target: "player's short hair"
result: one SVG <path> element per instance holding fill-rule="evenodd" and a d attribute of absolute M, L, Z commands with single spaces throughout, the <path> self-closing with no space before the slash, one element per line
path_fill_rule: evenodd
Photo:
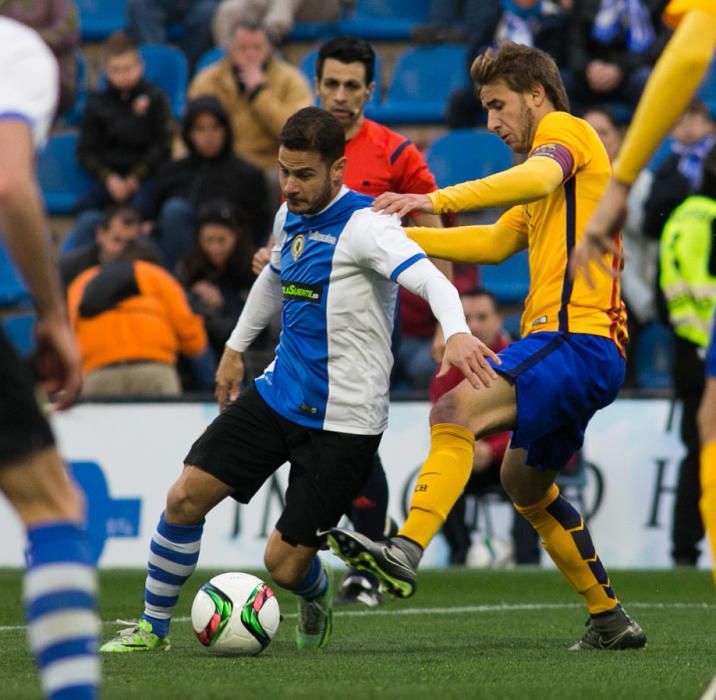
<path fill-rule="evenodd" d="M 137 43 L 129 34 L 122 30 L 117 30 L 109 35 L 105 42 L 103 47 L 105 60 L 131 52 L 138 53 L 139 47 Z"/>
<path fill-rule="evenodd" d="M 320 81 L 325 60 L 330 58 L 345 64 L 360 62 L 364 65 L 366 85 L 370 85 L 374 78 L 376 57 L 374 49 L 365 39 L 349 36 L 340 36 L 323 43 L 319 50 L 316 65 L 316 77 Z"/>
<path fill-rule="evenodd" d="M 279 139 L 280 145 L 289 150 L 296 151 L 315 152 L 320 154 L 321 160 L 329 166 L 344 155 L 345 143 L 345 136 L 343 128 L 337 118 L 325 110 L 312 106 L 301 109 L 288 119 L 281 132 Z"/>
<path fill-rule="evenodd" d="M 541 50 L 512 42 L 506 41 L 497 49 L 490 48 L 475 58 L 470 70 L 470 75 L 478 92 L 483 85 L 502 79 L 511 90 L 520 93 L 528 91 L 536 84 L 542 85 L 547 96 L 557 110 L 568 112 L 570 107 L 567 93 L 556 63 L 547 53 Z"/>

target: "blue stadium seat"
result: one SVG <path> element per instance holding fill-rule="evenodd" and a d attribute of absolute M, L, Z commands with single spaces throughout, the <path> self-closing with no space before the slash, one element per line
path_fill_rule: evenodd
<path fill-rule="evenodd" d="M 215 47 L 208 50 L 200 57 L 195 66 L 194 71 L 194 75 L 195 75 L 208 66 L 221 60 L 225 54 L 225 49 L 222 47 Z"/>
<path fill-rule="evenodd" d="M 86 60 L 82 51 L 79 48 L 75 53 L 77 76 L 77 92 L 74 105 L 67 112 L 60 115 L 65 125 L 72 126 L 78 125 L 81 121 L 87 101 L 89 90 L 88 72 L 87 67 Z"/>
<path fill-rule="evenodd" d="M 318 48 L 315 48 L 305 55 L 298 65 L 300 69 L 309 82 L 313 93 L 314 80 L 316 75 L 316 65 L 318 53 Z M 380 99 L 381 87 L 381 62 L 379 54 L 376 51 L 376 57 L 374 74 L 374 78 L 376 85 L 369 104 L 373 105 L 377 105 Z"/>
<path fill-rule="evenodd" d="M 172 114 L 178 121 L 182 117 L 186 100 L 186 95 L 188 83 L 188 64 L 184 53 L 179 49 L 173 46 L 160 44 L 152 45 L 147 44 L 140 46 L 140 53 L 145 64 L 145 77 L 159 86 L 165 93 L 169 99 Z"/>
<path fill-rule="evenodd" d="M 406 50 L 399 58 L 394 69 L 393 79 L 388 89 L 384 103 L 367 109 L 367 116 L 383 123 L 438 123 L 443 122 L 448 97 L 452 91 L 467 84 L 466 57 L 466 47 L 446 45 L 421 47 Z"/>
<path fill-rule="evenodd" d="M 431 0 L 391 0 L 387 2 L 383 0 L 359 0 L 353 17 L 339 22 L 339 33 L 345 35 L 355 35 L 370 40 L 405 40 L 410 38 L 413 25 L 429 22 Z"/>
<path fill-rule="evenodd" d="M 673 339 L 671 330 L 668 326 L 657 321 L 652 321 L 642 331 L 637 340 L 636 353 L 636 383 L 640 388 L 661 389 L 671 388 L 672 383 L 671 371 L 673 358 Z"/>
<path fill-rule="evenodd" d="M 50 214 L 67 215 L 73 213 L 78 199 L 92 187 L 94 181 L 86 172 L 82 170 L 76 160 L 75 151 L 78 136 L 75 132 L 52 135 L 40 155 L 38 162 L 38 176 L 46 207 Z"/>
<path fill-rule="evenodd" d="M 79 10 L 81 38 L 84 41 L 101 41 L 114 31 L 126 28 L 126 0 L 77 0 L 77 5 Z"/>
<path fill-rule="evenodd" d="M 442 188 L 466 181 L 481 178 L 506 169 L 512 166 L 512 153 L 508 146 L 496 135 L 490 132 L 466 129 L 452 131 L 434 140 L 426 155 L 426 161 L 437 182 L 438 186 Z"/>
<path fill-rule="evenodd" d="M 288 36 L 289 41 L 305 42 L 325 40 L 340 33 L 340 22 L 317 22 L 315 23 L 296 23 Z"/>
<path fill-rule="evenodd" d="M 527 250 L 523 250 L 498 265 L 482 265 L 480 269 L 482 286 L 494 294 L 500 304 L 517 304 L 523 302 L 528 292 L 530 279 L 529 274 L 528 254 Z"/>
<path fill-rule="evenodd" d="M 24 282 L 21 278 L 11 258 L 3 245 L 0 245 L 0 307 L 12 307 L 29 302 L 29 292 Z"/>
<path fill-rule="evenodd" d="M 14 315 L 5 319 L 2 324 L 2 329 L 5 335 L 20 356 L 25 356 L 31 354 L 34 350 L 35 346 L 34 329 L 36 317 L 34 313 L 23 313 L 25 314 Z"/>

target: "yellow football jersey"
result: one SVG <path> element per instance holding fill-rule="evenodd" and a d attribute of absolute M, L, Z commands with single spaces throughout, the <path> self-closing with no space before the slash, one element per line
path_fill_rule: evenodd
<path fill-rule="evenodd" d="M 665 24 L 670 27 L 675 29 L 678 25 L 685 14 L 690 10 L 699 9 L 710 13 L 716 15 L 716 0 L 671 0 L 663 12 L 663 19 Z"/>
<path fill-rule="evenodd" d="M 588 123 L 565 112 L 554 112 L 545 116 L 538 125 L 532 145 L 531 155 L 553 157 L 563 166 L 565 177 L 563 184 L 545 198 L 528 204 L 511 207 L 499 220 L 513 230 L 528 234 L 530 288 L 522 318 L 522 334 L 548 330 L 592 334 L 612 338 L 622 351 L 627 338 L 625 326 L 626 316 L 618 282 L 593 266 L 591 273 L 596 286 L 592 289 L 580 274 L 573 281 L 568 274 L 568 263 L 571 252 L 582 237 L 584 229 L 605 189 L 611 173 L 609 158 L 597 134 Z M 619 264 L 615 257 L 613 265 Z"/>

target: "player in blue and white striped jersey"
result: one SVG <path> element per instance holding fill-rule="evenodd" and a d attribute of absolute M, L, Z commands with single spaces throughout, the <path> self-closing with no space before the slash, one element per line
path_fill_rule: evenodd
<path fill-rule="evenodd" d="M 17 356 L 5 337 L 0 333 L 0 487 L 27 528 L 27 570 L 23 580 L 23 595 L 30 647 L 38 663 L 43 692 L 48 698 L 86 700 L 97 696 L 100 672 L 97 648 L 99 621 L 95 609 L 96 573 L 83 523 L 84 511 L 81 496 L 69 479 L 54 442 L 53 433 L 34 396 L 36 378 L 57 398 L 59 407 L 67 407 L 76 399 L 81 387 L 81 367 L 67 317 L 58 274 L 50 263 L 47 227 L 35 176 L 35 148 L 44 144 L 56 107 L 58 91 L 58 69 L 55 59 L 36 32 L 10 19 L 0 17 L 0 233 L 30 288 L 37 311 L 35 377 Z"/>
<path fill-rule="evenodd" d="M 333 623 L 330 575 L 317 556 L 321 532 L 339 521 L 369 475 L 382 433 L 387 426 L 389 377 L 392 361 L 390 342 L 398 282 L 427 299 L 447 338 L 444 365 L 456 364 L 476 386 L 489 385 L 496 375 L 486 360 L 497 356 L 469 333 L 457 291 L 401 229 L 398 218 L 370 211 L 371 198 L 343 187 L 344 131 L 337 118 L 323 110 L 309 106 L 289 118 L 280 136 L 279 179 L 286 202 L 276 215 L 271 263 L 263 269 L 251 292 L 217 371 L 217 397 L 222 407 L 237 390 L 244 372 L 241 355 L 278 309 L 282 309 L 282 330 L 274 361 L 254 384 L 229 403 L 189 451 L 182 474 L 169 491 L 166 507 L 151 545 L 144 612 L 138 626 L 124 631 L 101 648 L 111 652 L 167 649 L 169 624 L 182 585 L 192 572 L 198 555 L 205 514 L 228 495 L 246 504 L 266 479 L 287 460 L 291 466 L 286 504 L 266 547 L 265 564 L 275 583 L 295 593 L 300 603 L 296 639 L 300 649 L 316 649 L 327 644 Z"/>

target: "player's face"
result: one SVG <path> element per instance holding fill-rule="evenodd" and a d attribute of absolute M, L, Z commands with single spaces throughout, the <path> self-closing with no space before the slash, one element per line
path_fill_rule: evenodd
<path fill-rule="evenodd" d="M 324 209 L 337 193 L 342 183 L 345 158 L 340 158 L 330 166 L 323 162 L 319 153 L 310 151 L 292 151 L 281 146 L 278 153 L 279 182 L 282 194 L 286 201 L 288 209 L 293 213 L 305 215 L 315 214 Z"/>
<path fill-rule="evenodd" d="M 132 50 L 109 58 L 106 65 L 106 73 L 108 81 L 117 89 L 121 91 L 133 88 L 141 80 L 143 73 L 143 64 L 138 54 Z"/>
<path fill-rule="evenodd" d="M 217 223 L 207 223 L 202 226 L 199 233 L 199 245 L 202 250 L 211 263 L 216 267 L 220 269 L 224 267 L 235 246 L 237 241 L 236 234 L 230 229 Z"/>
<path fill-rule="evenodd" d="M 128 243 L 135 240 L 140 236 L 141 226 L 139 219 L 124 217 L 120 215 L 113 217 L 106 228 L 100 226 L 97 230 L 96 239 L 100 252 L 100 256 L 103 262 L 107 262 L 118 259 L 123 253 Z"/>
<path fill-rule="evenodd" d="M 516 92 L 510 89 L 504 81 L 498 80 L 481 87 L 480 98 L 488 117 L 487 128 L 495 133 L 516 153 L 526 153 L 530 151 L 536 125 L 535 115 L 530 106 L 530 98 L 523 93 Z"/>
<path fill-rule="evenodd" d="M 375 84 L 367 85 L 365 76 L 366 70 L 362 62 L 344 63 L 328 57 L 324 62 L 320 80 L 316 79 L 315 88 L 322 108 L 332 113 L 339 121 L 347 133 L 363 114 L 364 106 L 371 95 Z"/>
<path fill-rule="evenodd" d="M 219 154 L 224 146 L 226 135 L 226 130 L 214 115 L 208 112 L 199 114 L 194 121 L 189 133 L 189 137 L 193 146 L 200 155 L 205 158 L 212 158 Z"/>
<path fill-rule="evenodd" d="M 462 304 L 468 326 L 472 334 L 488 346 L 493 346 L 498 339 L 502 326 L 502 320 L 491 298 L 487 296 L 462 297 Z"/>

